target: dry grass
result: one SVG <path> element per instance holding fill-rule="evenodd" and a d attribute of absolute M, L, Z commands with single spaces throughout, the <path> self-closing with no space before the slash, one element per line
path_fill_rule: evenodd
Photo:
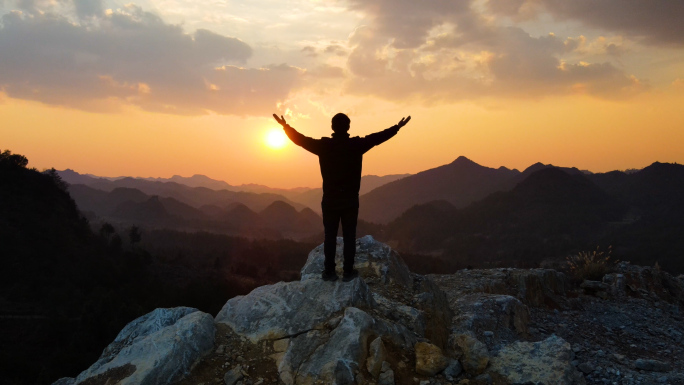
<path fill-rule="evenodd" d="M 567 258 L 567 263 L 570 273 L 580 280 L 601 280 L 606 273 L 608 273 L 617 261 L 611 261 L 612 246 L 608 246 L 608 251 L 601 251 L 599 247 L 592 251 L 583 251 Z"/>

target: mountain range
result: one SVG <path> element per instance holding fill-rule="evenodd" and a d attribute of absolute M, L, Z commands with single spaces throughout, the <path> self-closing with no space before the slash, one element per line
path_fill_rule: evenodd
<path fill-rule="evenodd" d="M 577 251 L 595 249 L 597 245 L 612 246 L 620 258 L 644 264 L 652 264 L 657 261 L 671 270 L 684 271 L 684 261 L 681 256 L 684 249 L 684 165 L 655 163 L 635 173 L 614 172 L 602 174 L 584 174 L 578 170 L 547 167 L 531 170 L 528 176 L 509 190 L 503 189 L 465 207 L 458 207 L 446 200 L 436 201 L 414 206 L 388 224 L 382 238 L 406 252 L 438 254 L 464 265 L 508 266 L 513 262 L 519 266 L 537 266 L 545 260 L 561 258 Z"/>
<path fill-rule="evenodd" d="M 206 204 L 196 207 L 170 196 L 149 195 L 138 189 L 126 187 L 117 187 L 110 191 L 100 190 L 81 184 L 69 185 L 69 192 L 82 211 L 92 220 L 105 221 L 126 226 L 135 225 L 151 228 L 161 228 L 196 231 L 202 230 L 258 238 L 306 237 L 322 231 L 322 218 L 306 206 L 299 210 L 283 200 L 274 200 L 268 205 L 257 211 L 238 201 Z M 197 203 L 192 199 L 187 199 L 188 195 L 184 195 L 185 199 Z M 248 193 L 239 193 L 244 194 L 259 195 Z"/>
<path fill-rule="evenodd" d="M 461 156 L 452 163 L 424 171 L 381 186 L 361 197 L 359 217 L 370 222 L 386 223 L 395 218 L 412 206 L 438 200 L 444 200 L 457 207 L 463 207 L 501 188 L 505 182 L 520 174 L 518 170 L 511 170 L 504 167 L 496 169 L 481 166 L 465 157 Z"/>
<path fill-rule="evenodd" d="M 684 166 L 657 162 L 641 170 L 592 173 L 571 167 L 560 167 L 536 163 L 522 171 L 501 167 L 496 169 L 482 166 L 464 157 L 458 157 L 452 163 L 414 174 L 363 178 L 376 187 L 360 196 L 359 231 L 366 231 L 407 253 L 429 253 L 464 265 L 473 264 L 506 265 L 512 263 L 531 266 L 584 249 L 612 245 L 620 255 L 649 263 L 656 258 L 671 267 L 684 265 L 677 253 L 684 250 Z M 81 209 L 115 221 L 139 222 L 152 226 L 170 226 L 176 229 L 206 229 L 266 238 L 288 236 L 311 241 L 321 237 L 320 218 L 315 214 L 320 198 L 320 189 L 287 189 L 290 199 L 264 186 L 252 185 L 253 192 L 240 192 L 189 186 L 170 181 L 163 182 L 129 178 L 114 180 L 80 178 L 90 186 L 72 185 L 69 190 Z M 175 178 L 191 183 L 223 185 L 204 177 Z M 302 204 L 308 199 L 310 209 Z"/>
<path fill-rule="evenodd" d="M 206 176 L 197 174 L 190 177 L 175 175 L 170 178 L 101 177 L 89 174 L 82 174 L 70 169 L 57 172 L 63 180 L 71 185 L 82 184 L 101 190 L 108 191 L 118 187 L 124 187 L 135 188 L 149 194 L 172 197 L 192 205 L 212 200 L 224 203 L 233 201 L 242 203 L 255 210 L 261 210 L 274 201 L 281 200 L 286 202 L 299 209 L 306 206 L 320 214 L 320 203 L 322 199 L 322 189 L 303 187 L 288 189 L 274 188 L 258 184 L 231 185 L 224 181 L 212 179 Z M 387 176 L 366 175 L 361 178 L 360 194 L 364 194 L 382 185 L 410 175 L 410 174 L 385 175 Z M 226 191 L 215 197 L 207 197 L 207 189 L 214 191 Z M 192 191 L 184 187 L 201 189 Z M 258 194 L 258 196 L 248 194 Z"/>

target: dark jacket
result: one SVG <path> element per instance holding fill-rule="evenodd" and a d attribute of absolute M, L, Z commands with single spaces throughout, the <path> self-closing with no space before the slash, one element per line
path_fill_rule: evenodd
<path fill-rule="evenodd" d="M 331 138 L 326 137 L 319 139 L 314 139 L 303 135 L 288 125 L 283 128 L 288 137 L 296 144 L 314 154 L 318 155 L 323 184 L 323 194 L 322 209 L 337 209 L 353 207 L 358 207 L 363 154 L 373 147 L 382 143 L 395 136 L 399 129 L 396 125 L 382 131 L 363 137 L 351 137 L 346 133 L 333 133 Z"/>

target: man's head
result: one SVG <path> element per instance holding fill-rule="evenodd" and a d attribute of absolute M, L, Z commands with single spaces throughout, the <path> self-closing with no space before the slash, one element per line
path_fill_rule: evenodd
<path fill-rule="evenodd" d="M 349 130 L 350 124 L 350 119 L 346 114 L 342 113 L 337 113 L 332 119 L 332 130 L 337 133 L 345 133 Z"/>

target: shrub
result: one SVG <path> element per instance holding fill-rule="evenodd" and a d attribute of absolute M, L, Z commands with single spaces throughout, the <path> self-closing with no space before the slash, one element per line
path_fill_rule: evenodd
<path fill-rule="evenodd" d="M 611 261 L 612 246 L 609 246 L 607 252 L 601 251 L 599 247 L 592 251 L 582 251 L 567 258 L 567 263 L 570 273 L 580 280 L 601 280 L 605 274 L 609 272 L 613 265 L 618 261 Z"/>

